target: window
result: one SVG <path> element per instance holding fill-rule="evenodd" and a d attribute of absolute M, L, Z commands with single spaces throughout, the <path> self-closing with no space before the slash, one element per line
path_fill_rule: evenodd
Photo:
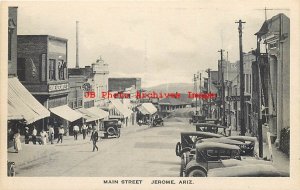
<path fill-rule="evenodd" d="M 19 80 L 21 81 L 25 81 L 25 69 L 26 59 L 24 58 L 18 58 L 17 61 L 17 75 Z"/>
<path fill-rule="evenodd" d="M 56 67 L 55 60 L 53 59 L 49 59 L 49 79 L 52 80 L 56 80 L 55 73 L 56 75 L 55 70 L 55 65 Z"/>
<path fill-rule="evenodd" d="M 65 80 L 65 66 L 66 68 L 65 63 L 63 60 L 59 60 L 58 63 L 58 68 L 59 76 L 59 80 Z"/>

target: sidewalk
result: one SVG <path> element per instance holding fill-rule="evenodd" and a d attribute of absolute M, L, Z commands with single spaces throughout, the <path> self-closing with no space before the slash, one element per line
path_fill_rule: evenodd
<path fill-rule="evenodd" d="M 35 161 L 46 158 L 50 158 L 50 156 L 57 153 L 58 151 L 57 149 L 61 146 L 75 146 L 81 144 L 85 144 L 89 143 L 90 136 L 87 136 L 85 140 L 82 139 L 82 135 L 79 135 L 77 141 L 75 141 L 73 136 L 64 136 L 63 139 L 63 143 L 57 143 L 57 139 L 54 140 L 54 144 L 52 144 L 48 142 L 47 145 L 41 145 L 37 144 L 35 145 L 31 142 L 28 144 L 22 143 L 22 150 L 21 150 L 17 153 L 16 154 L 13 146 L 8 148 L 7 151 L 7 160 L 10 161 L 15 162 L 16 166 L 16 168 L 21 168 L 29 165 Z"/>
<path fill-rule="evenodd" d="M 280 171 L 289 174 L 290 172 L 290 161 L 289 157 L 277 148 L 276 148 L 274 144 L 272 144 L 273 162 L 274 167 L 275 167 Z M 268 159 L 270 159 L 271 158 L 268 144 L 267 143 L 263 143 L 263 157 L 265 157 Z M 237 136 L 239 135 L 239 131 L 232 131 L 231 136 Z M 251 136 L 250 134 L 246 134 L 246 136 Z"/>

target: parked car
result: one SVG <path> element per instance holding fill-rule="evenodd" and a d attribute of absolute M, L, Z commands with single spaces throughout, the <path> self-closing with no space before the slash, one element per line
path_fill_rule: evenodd
<path fill-rule="evenodd" d="M 228 136 L 230 137 L 226 137 L 226 138 L 243 142 L 246 145 L 241 146 L 241 156 L 247 156 L 258 157 L 258 141 L 256 137 L 244 136 Z"/>
<path fill-rule="evenodd" d="M 121 126 L 122 125 L 118 124 L 118 120 L 116 119 L 110 119 L 108 120 L 104 120 L 103 122 L 104 124 L 102 130 L 104 133 L 104 138 L 108 138 L 110 136 L 114 136 L 118 138 L 120 137 L 121 129 L 120 131 Z"/>
<path fill-rule="evenodd" d="M 193 148 L 195 148 L 195 142 L 201 139 L 210 138 L 218 138 L 222 137 L 222 135 L 213 133 L 196 131 L 197 132 L 181 132 L 180 143 L 179 141 L 176 145 L 175 151 L 177 156 L 181 157 L 183 153 L 192 149 Z"/>
<path fill-rule="evenodd" d="M 235 145 L 240 147 L 244 145 L 244 143 L 239 141 L 234 140 L 226 138 L 225 138 L 221 136 L 220 138 L 205 138 L 196 140 L 196 144 L 198 143 L 213 142 L 226 144 Z M 181 159 L 180 176 L 184 176 L 186 168 L 186 166 L 193 158 L 195 154 L 195 149 L 191 149 L 190 151 L 186 151 L 182 153 Z"/>
<path fill-rule="evenodd" d="M 192 123 L 200 123 L 204 122 L 205 118 L 205 116 L 201 115 L 192 115 L 192 118 L 190 119 L 189 120 L 190 125 Z"/>
<path fill-rule="evenodd" d="M 161 126 L 164 126 L 164 122 L 162 118 L 160 117 L 153 119 L 153 126 L 159 126 L 157 125 Z"/>
<path fill-rule="evenodd" d="M 209 170 L 207 176 L 210 177 L 274 177 L 287 176 L 277 170 L 274 166 L 265 164 L 244 164 L 246 165 L 241 165 L 229 167 L 217 168 Z"/>
<path fill-rule="evenodd" d="M 196 127 L 196 131 L 201 131 L 215 133 L 223 133 L 219 131 L 219 129 L 223 129 L 223 131 L 227 128 L 226 126 L 218 125 L 219 124 L 205 123 L 198 123 L 194 124 Z"/>
<path fill-rule="evenodd" d="M 196 144 L 196 147 L 195 154 L 190 162 L 187 163 L 184 173 L 184 176 L 193 177 L 206 177 L 207 175 L 208 170 L 215 168 L 223 167 L 221 160 L 232 159 L 241 159 L 240 154 L 240 149 L 238 146 L 234 145 L 227 144 L 214 142 L 202 142 L 204 143 L 200 143 Z"/>

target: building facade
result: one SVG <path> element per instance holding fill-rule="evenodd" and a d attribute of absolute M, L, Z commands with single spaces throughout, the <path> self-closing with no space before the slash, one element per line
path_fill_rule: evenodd
<path fill-rule="evenodd" d="M 8 16 L 8 77 L 16 77 L 17 75 L 17 17 L 18 7 L 9 7 Z"/>

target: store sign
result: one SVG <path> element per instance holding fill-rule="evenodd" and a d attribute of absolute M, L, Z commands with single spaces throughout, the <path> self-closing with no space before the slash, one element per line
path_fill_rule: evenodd
<path fill-rule="evenodd" d="M 50 84 L 49 87 L 49 92 L 56 91 L 60 91 L 69 89 L 68 88 L 68 83 L 64 83 L 66 84 Z"/>

